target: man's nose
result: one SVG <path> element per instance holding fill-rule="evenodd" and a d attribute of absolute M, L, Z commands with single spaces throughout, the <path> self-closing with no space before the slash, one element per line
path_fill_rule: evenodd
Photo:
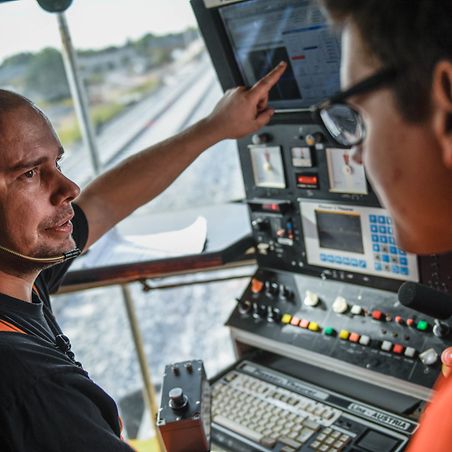
<path fill-rule="evenodd" d="M 52 203 L 57 205 L 65 201 L 70 202 L 76 198 L 80 193 L 80 189 L 78 185 L 74 182 L 65 176 L 61 173 L 58 173 L 56 181 L 56 185 L 52 197 Z"/>

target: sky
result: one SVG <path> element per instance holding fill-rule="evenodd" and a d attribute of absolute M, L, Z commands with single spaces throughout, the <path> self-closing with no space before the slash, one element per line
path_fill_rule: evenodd
<path fill-rule="evenodd" d="M 135 39 L 149 32 L 156 34 L 164 34 L 170 32 L 183 30 L 190 26 L 196 26 L 196 21 L 188 0 L 73 0 L 71 7 L 65 12 L 72 39 L 73 45 L 78 49 L 100 48 L 112 45 L 122 44 L 128 39 Z M 49 46 L 60 48 L 60 39 L 57 22 L 55 15 L 42 10 L 35 0 L 17 0 L 0 4 L 0 62 L 6 57 L 19 52 L 28 51 L 36 51 Z"/>

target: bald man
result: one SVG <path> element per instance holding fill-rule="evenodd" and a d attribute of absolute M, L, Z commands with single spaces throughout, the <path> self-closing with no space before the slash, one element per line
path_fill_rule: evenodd
<path fill-rule="evenodd" d="M 86 250 L 113 226 L 163 191 L 204 150 L 223 139 L 242 137 L 259 129 L 269 121 L 274 111 L 268 107 L 268 93 L 286 68 L 283 62 L 249 90 L 240 87 L 226 93 L 210 115 L 180 134 L 134 155 L 96 179 L 83 190 L 62 174 L 59 164 L 64 149 L 46 116 L 28 100 L 11 92 L 0 90 L 0 358 L 0 450 L 5 451 L 24 452 L 37 451 L 54 452 L 125 451 L 132 450 L 120 439 L 121 427 L 115 402 L 92 381 L 72 352 L 69 340 L 62 332 L 51 311 L 49 293 L 56 290 L 70 264 L 69 258 L 77 254 L 76 248 Z"/>

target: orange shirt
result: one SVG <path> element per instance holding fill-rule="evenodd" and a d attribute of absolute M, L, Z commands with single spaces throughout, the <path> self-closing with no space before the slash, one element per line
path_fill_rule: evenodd
<path fill-rule="evenodd" d="M 446 378 L 440 377 L 435 386 L 436 391 L 431 402 L 422 415 L 420 419 L 420 426 L 409 445 L 408 452 L 452 452 L 452 375 Z"/>

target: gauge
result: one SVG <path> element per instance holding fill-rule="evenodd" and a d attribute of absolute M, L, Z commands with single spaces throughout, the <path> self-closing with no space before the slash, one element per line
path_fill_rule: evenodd
<path fill-rule="evenodd" d="M 326 152 L 328 171 L 329 176 L 330 192 L 360 194 L 368 194 L 367 182 L 363 166 L 353 161 L 350 156 L 350 149 L 328 148 Z"/>
<path fill-rule="evenodd" d="M 284 167 L 282 158 L 281 147 L 277 146 L 273 146 L 249 145 L 255 184 L 257 187 L 278 188 L 282 189 L 286 187 L 286 183 L 284 173 Z"/>
<path fill-rule="evenodd" d="M 292 159 L 292 163 L 294 167 L 312 167 L 313 165 L 311 155 L 311 151 L 309 147 L 293 147 L 291 150 Z"/>

